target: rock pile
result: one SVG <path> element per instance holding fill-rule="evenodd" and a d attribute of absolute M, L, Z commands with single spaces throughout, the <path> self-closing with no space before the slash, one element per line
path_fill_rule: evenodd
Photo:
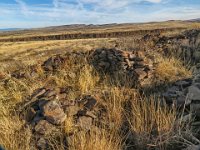
<path fill-rule="evenodd" d="M 11 73 L 11 77 L 13 77 L 17 79 L 21 79 L 25 78 L 27 79 L 31 78 L 38 77 L 39 72 L 42 71 L 48 72 L 50 73 L 58 71 L 60 69 L 66 68 L 65 67 L 67 62 L 67 60 L 69 64 L 72 59 L 75 64 L 82 62 L 86 57 L 87 53 L 85 52 L 79 52 L 67 51 L 65 54 L 61 55 L 62 54 L 55 55 L 49 58 L 45 61 L 44 61 L 42 65 L 40 64 L 29 66 L 27 68 L 23 68 L 19 69 L 16 70 Z M 1 73 L 0 75 L 0 80 L 1 78 Z M 81 63 L 80 65 L 82 65 Z"/>
<path fill-rule="evenodd" d="M 197 65 L 196 69 L 194 73 L 194 77 L 191 79 L 186 79 L 179 81 L 178 81 L 167 90 L 163 95 L 168 103 L 172 103 L 175 102 L 175 103 L 178 107 L 185 106 L 183 105 L 190 107 L 190 110 L 195 113 L 195 115 L 200 117 L 200 65 Z"/>
<path fill-rule="evenodd" d="M 193 30 L 186 31 L 180 35 L 176 35 L 171 37 L 167 37 L 165 36 L 158 38 L 158 39 L 155 43 L 156 50 L 163 52 L 164 52 L 165 55 L 170 55 L 175 54 L 182 57 L 184 60 L 191 61 L 196 64 L 200 62 L 200 32 L 199 28 L 198 30 L 193 29 Z"/>
<path fill-rule="evenodd" d="M 17 79 L 28 78 L 29 76 L 28 72 L 27 72 L 24 70 L 15 70 L 11 75 L 11 77 L 13 77 Z"/>
<path fill-rule="evenodd" d="M 60 54 L 53 56 L 48 59 L 42 64 L 42 68 L 46 71 L 52 71 L 52 72 L 57 70 L 60 69 L 61 69 L 65 66 L 66 62 L 66 61 L 70 61 L 70 59 L 79 60 L 80 58 L 84 59 L 86 54 L 88 53 L 83 52 L 75 51 L 77 52 L 71 51 L 67 51 L 64 55 L 60 55 Z"/>
<path fill-rule="evenodd" d="M 103 48 L 101 49 L 97 49 L 91 52 L 90 57 L 90 63 L 95 67 L 97 71 L 105 73 L 110 75 L 113 76 L 117 74 L 121 74 L 126 76 L 130 78 L 132 81 L 137 82 L 141 85 L 143 85 L 150 82 L 151 79 L 153 75 L 153 61 L 147 58 L 144 53 L 139 51 L 135 51 L 131 52 L 114 49 L 109 49 Z"/>
<path fill-rule="evenodd" d="M 167 90 L 163 95 L 165 99 L 167 104 L 175 104 L 175 105 L 179 110 L 181 107 L 181 115 L 183 115 L 180 121 L 188 125 L 189 124 L 190 124 L 190 128 L 192 132 L 192 139 L 196 139 L 196 137 L 199 137 L 200 114 L 200 64 L 197 64 L 196 69 L 194 72 L 193 77 L 193 78 L 188 79 L 180 80 L 176 82 L 170 87 Z M 200 145 L 193 145 L 183 149 L 186 150 L 198 150 L 200 147 Z M 199 144 L 198 142 L 195 144 Z"/>
<path fill-rule="evenodd" d="M 55 71 L 59 69 L 63 66 L 64 66 L 66 59 L 66 58 L 60 55 L 56 55 L 51 57 L 43 63 L 42 66 L 45 71 Z"/>
<path fill-rule="evenodd" d="M 188 92 L 188 88 L 192 85 L 192 79 L 189 78 L 189 79 L 180 80 L 176 82 L 172 85 L 173 86 L 169 88 L 163 95 L 165 98 L 167 103 L 170 104 L 174 103 L 178 106 L 182 106 L 186 105 L 186 106 L 190 105 L 191 101 L 192 100 L 189 100 L 187 96 Z"/>
<path fill-rule="evenodd" d="M 34 145 L 39 149 L 47 149 L 48 143 L 46 137 L 50 135 L 58 133 L 57 131 L 60 131 L 65 122 L 68 118 L 72 118 L 72 122 L 73 126 L 72 128 L 79 130 L 90 130 L 92 127 L 101 125 L 102 116 L 105 111 L 104 107 L 102 105 L 98 104 L 98 100 L 94 97 L 90 95 L 86 95 L 76 99 L 72 100 L 67 99 L 67 95 L 69 91 L 69 88 L 49 88 L 45 87 L 36 90 L 32 95 L 29 102 L 24 106 L 27 108 L 27 112 L 25 116 L 27 124 L 32 128 L 33 138 L 32 138 Z M 68 135 L 73 133 L 73 132 Z"/>
<path fill-rule="evenodd" d="M 16 70 L 11 73 L 11 77 L 13 77 L 17 79 L 21 79 L 25 78 L 28 79 L 28 78 L 30 79 L 36 77 L 38 77 L 38 75 L 40 71 L 40 65 L 33 65 L 31 66 L 26 67 L 28 68 L 23 68 Z"/>

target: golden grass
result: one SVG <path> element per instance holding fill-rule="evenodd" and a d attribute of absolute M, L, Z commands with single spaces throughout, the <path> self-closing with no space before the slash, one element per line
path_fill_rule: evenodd
<path fill-rule="evenodd" d="M 124 107 L 125 103 L 130 99 L 126 99 L 127 97 L 126 93 L 127 94 L 128 94 L 125 88 L 120 88 L 112 86 L 108 86 L 105 88 L 101 88 L 107 91 L 103 93 L 103 97 L 105 106 L 107 111 L 107 118 L 109 123 L 110 123 L 114 130 L 119 130 L 122 125 L 125 118 L 124 117 L 124 113 L 129 110 L 125 110 Z M 132 92 L 131 89 L 130 91 Z"/>
<path fill-rule="evenodd" d="M 174 130 L 174 125 L 176 118 L 176 110 L 168 108 L 166 105 L 161 105 L 160 101 L 163 101 L 152 97 L 149 98 L 142 96 L 135 90 L 124 87 L 115 87 L 110 80 L 108 80 L 102 84 L 104 85 L 99 85 L 101 90 L 104 90 L 103 95 L 103 101 L 102 101 L 105 106 L 107 110 L 107 120 L 110 125 L 111 131 L 107 131 L 107 134 L 112 135 L 112 131 L 120 132 L 120 129 L 126 119 L 128 120 L 130 127 L 130 132 L 134 133 L 136 137 L 136 144 L 139 148 L 148 148 L 150 145 L 156 147 L 161 147 L 168 144 L 168 140 L 172 137 Z M 88 77 L 86 73 L 83 78 L 84 80 L 86 75 L 92 82 L 95 77 L 91 78 L 91 73 Z M 84 143 L 80 149 L 89 149 Z M 131 103 L 131 106 L 127 108 L 124 104 Z M 154 131 L 157 134 L 152 135 Z M 155 136 L 153 140 L 152 136 Z M 93 145 L 92 148 L 95 146 L 97 145 Z"/>
<path fill-rule="evenodd" d="M 146 147 L 150 146 L 159 147 L 165 145 L 163 144 L 168 144 L 167 141 L 171 138 L 174 133 L 174 127 L 176 119 L 176 109 L 169 108 L 165 105 L 162 106 L 160 101 L 162 101 L 161 99 L 157 99 L 157 100 L 153 97 L 148 98 L 141 96 L 143 97 L 138 97 L 134 98 L 131 102 L 131 108 L 132 108 L 131 112 L 131 116 L 128 118 L 130 122 L 131 130 L 135 135 L 137 140 L 137 143 L 139 147 Z"/>
<path fill-rule="evenodd" d="M 65 49 L 70 47 L 71 50 L 75 50 L 73 49 L 79 50 L 83 48 L 83 50 L 90 50 L 95 47 L 97 47 L 103 43 L 111 41 L 111 40 L 104 38 L 106 39 L 88 39 L 70 40 L 65 40 L 59 41 L 61 40 L 49 41 L 34 41 L 22 42 L 18 42 L 12 43 L 14 42 L 9 42 L 3 43 L 0 47 L 0 54 L 5 54 L 9 55 L 14 53 L 15 54 L 19 54 L 23 52 L 24 52 L 23 56 L 27 56 L 29 53 L 33 52 L 37 52 L 54 49 L 60 48 L 59 49 L 64 51 L 68 49 Z M 5 52 L 8 52 L 8 48 L 9 49 L 9 53 L 7 53 Z M 115 39 L 114 37 L 113 40 Z"/>
<path fill-rule="evenodd" d="M 155 70 L 155 72 L 157 79 L 158 80 L 170 82 L 177 81 L 177 80 L 191 77 L 192 73 L 187 67 L 183 65 L 183 62 L 180 62 L 182 61 L 175 58 L 171 57 L 172 58 L 159 58 L 161 59 L 158 64 Z"/>
<path fill-rule="evenodd" d="M 67 135 L 72 133 L 75 132 L 74 124 L 73 117 L 72 116 L 68 116 L 65 121 L 64 127 L 64 131 Z"/>
<path fill-rule="evenodd" d="M 103 129 L 100 129 L 92 128 L 90 132 L 89 133 L 86 131 L 82 131 L 76 134 L 71 138 L 69 140 L 69 149 L 72 150 L 121 150 L 122 148 L 122 144 L 121 137 L 115 133 L 109 132 Z"/>
<path fill-rule="evenodd" d="M 76 134 L 68 138 L 69 150 L 120 150 L 126 148 L 125 140 L 127 135 L 123 135 L 121 128 L 127 127 L 128 132 L 134 134 L 133 144 L 138 149 L 146 149 L 154 147 L 163 150 L 168 143 L 173 135 L 177 134 L 174 130 L 174 126 L 176 119 L 176 110 L 172 108 L 168 108 L 166 105 L 161 103 L 162 99 L 155 97 L 147 97 L 139 93 L 137 89 L 132 89 L 127 86 L 131 83 L 122 76 L 117 76 L 114 82 L 110 77 L 100 77 L 93 68 L 86 63 L 85 59 L 69 58 L 65 68 L 57 72 L 46 77 L 45 72 L 38 66 L 39 76 L 35 78 L 18 80 L 8 76 L 8 80 L 6 84 L 0 83 L 0 142 L 6 149 L 13 150 L 29 150 L 30 134 L 30 129 L 24 127 L 24 123 L 15 112 L 16 107 L 18 103 L 22 102 L 36 89 L 48 85 L 62 87 L 72 86 L 73 90 L 69 92 L 68 99 L 72 100 L 83 94 L 100 95 L 99 101 L 106 109 L 106 123 L 110 127 L 92 128 L 90 132 L 84 131 L 77 132 L 74 126 L 73 118 L 68 117 L 65 122 L 61 139 L 72 132 Z M 7 70 L 8 71 L 18 69 L 19 66 L 29 71 L 27 65 L 38 64 L 50 56 L 56 53 L 61 53 L 68 49 L 73 50 L 81 49 L 87 51 L 93 48 L 102 47 L 113 47 L 115 43 L 115 39 L 92 39 L 90 40 L 51 41 L 35 42 L 28 42 L 6 43 L 0 46 L 0 58 L 4 61 L 0 61 L 1 71 Z M 190 77 L 191 73 L 180 61 L 174 58 L 162 58 L 159 55 L 159 62 L 156 68 L 155 73 L 157 77 L 157 81 L 173 82 L 179 79 Z M 52 139 L 54 142 L 52 146 L 56 150 L 64 150 L 65 143 L 61 140 L 60 144 L 56 143 L 56 139 Z M 129 48 L 135 45 L 129 40 L 124 40 L 124 45 L 121 45 L 121 48 Z M 20 64 L 11 66 L 12 60 L 3 60 L 12 56 Z M 63 49 L 57 52 L 56 49 Z M 124 83 L 123 87 L 120 82 Z"/>
<path fill-rule="evenodd" d="M 24 122 L 20 119 L 18 115 L 11 111 L 10 109 L 9 102 L 7 105 L 1 101 L 5 99 L 6 98 L 1 95 L 0 96 L 0 110 L 1 108 L 0 117 L 0 141 L 1 145 L 7 149 L 12 150 L 21 149 L 25 150 L 29 150 L 31 133 L 30 129 L 25 127 L 24 124 Z"/>
<path fill-rule="evenodd" d="M 95 73 L 92 67 L 87 65 L 83 67 L 80 71 L 80 73 L 78 83 L 79 88 L 82 94 L 84 94 L 88 93 L 94 89 L 96 85 L 99 80 L 99 76 L 96 74 L 95 76 L 94 73 Z"/>
<path fill-rule="evenodd" d="M 41 63 L 49 57 L 53 55 L 54 54 L 58 54 L 67 52 L 67 50 L 72 50 L 77 51 L 75 50 L 89 51 L 89 50 L 105 46 L 109 47 L 113 47 L 114 46 L 113 41 L 115 41 L 115 38 L 111 39 L 105 39 L 107 38 L 103 39 L 87 39 L 75 40 L 47 41 L 39 41 L 19 42 L 14 42 L 2 43 L 0 47 L 0 66 L 1 64 L 0 70 L 15 70 L 12 68 L 19 68 L 22 64 L 27 65 L 31 65 Z"/>
<path fill-rule="evenodd" d="M 123 149 L 124 144 L 124 137 L 120 133 L 121 127 L 128 121 L 127 126 L 131 126 L 129 130 L 135 134 L 136 140 L 133 140 L 137 148 L 147 148 L 150 146 L 161 147 L 168 139 L 172 133 L 174 122 L 176 118 L 174 109 L 170 111 L 166 106 L 162 107 L 159 102 L 157 103 L 154 98 L 145 98 L 138 93 L 137 90 L 131 89 L 126 87 L 116 86 L 111 79 L 107 78 L 104 82 L 99 82 L 99 78 L 91 67 L 87 65 L 80 69 L 76 77 L 70 83 L 71 77 L 66 75 L 70 72 L 72 72 L 77 69 L 59 71 L 58 73 L 40 81 L 42 84 L 40 85 L 36 82 L 32 82 L 31 87 L 29 81 L 23 80 L 19 81 L 11 80 L 8 84 L 8 88 L 1 85 L 1 89 L 3 92 L 1 100 L 2 105 L 8 105 L 8 108 L 2 108 L 2 110 L 8 111 L 19 102 L 21 102 L 25 95 L 34 89 L 48 82 L 53 83 L 58 86 L 66 86 L 72 84 L 73 87 L 78 87 L 79 91 L 78 93 L 72 92 L 68 95 L 70 99 L 74 99 L 80 94 L 91 94 L 97 91 L 104 98 L 100 100 L 107 110 L 107 122 L 111 129 L 104 128 L 100 129 L 92 128 L 89 134 L 87 131 L 76 132 L 73 126 L 73 122 L 72 118 L 68 117 L 65 122 L 64 130 L 64 134 L 75 133 L 75 135 L 69 139 L 69 149 L 73 150 L 77 149 L 84 150 L 94 150 L 92 149 L 102 150 L 106 149 L 111 150 L 118 150 Z M 17 115 L 11 116 L 8 112 L 8 115 L 3 115 L 0 123 L 2 129 L 0 133 L 1 136 L 0 141 L 7 149 L 29 149 L 28 145 L 30 138 L 30 130 L 23 128 L 23 122 L 19 119 Z M 65 148 L 54 143 L 53 147 L 60 150 Z M 19 143 L 18 140 L 18 136 L 24 137 L 24 140 Z M 157 132 L 154 138 L 152 139 L 151 135 L 155 133 L 152 132 Z M 130 107 L 124 106 L 131 103 Z"/>

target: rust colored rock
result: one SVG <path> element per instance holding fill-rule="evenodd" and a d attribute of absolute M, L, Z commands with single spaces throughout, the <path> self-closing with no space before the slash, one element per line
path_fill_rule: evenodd
<path fill-rule="evenodd" d="M 62 67 L 65 63 L 65 58 L 59 55 L 55 55 L 57 56 L 54 56 L 45 61 L 42 65 L 43 69 L 46 71 L 55 71 L 60 68 L 62 68 Z"/>
<path fill-rule="evenodd" d="M 144 70 L 143 68 L 139 68 L 134 70 L 137 75 L 138 75 L 138 79 L 141 80 L 147 77 L 148 77 L 148 75 Z"/>
<path fill-rule="evenodd" d="M 13 77 L 17 79 L 27 78 L 28 77 L 28 73 L 26 71 L 22 70 L 18 70 L 14 71 L 11 75 L 11 77 Z"/>
<path fill-rule="evenodd" d="M 68 106 L 75 106 L 76 103 L 75 100 L 63 100 L 62 102 L 61 100 L 62 106 L 70 107 Z"/>
<path fill-rule="evenodd" d="M 97 105 L 98 100 L 97 97 L 99 96 L 93 97 L 95 96 L 87 95 L 81 96 L 81 97 L 74 100 L 60 99 L 58 101 L 50 99 L 45 96 L 50 96 L 55 95 L 64 94 L 64 98 L 66 96 L 65 94 L 68 90 L 63 88 L 59 88 L 59 90 L 55 90 L 57 89 L 56 87 L 52 88 L 44 87 L 46 88 L 41 88 L 37 90 L 32 94 L 32 98 L 34 98 L 34 102 L 30 104 L 30 110 L 26 120 L 28 125 L 33 129 L 31 133 L 35 136 L 39 136 L 43 139 L 39 139 L 39 141 L 36 140 L 36 146 L 38 143 L 38 147 L 45 147 L 47 143 L 46 142 L 45 137 L 48 137 L 50 135 L 55 135 L 52 133 L 58 133 L 56 132 L 60 129 L 56 127 L 59 126 L 66 121 L 66 117 L 68 117 L 72 118 L 74 128 L 79 127 L 80 130 L 89 130 L 94 127 L 98 127 L 101 124 L 105 124 L 100 122 L 103 120 L 101 119 L 105 120 L 106 116 L 105 115 L 106 112 L 103 107 L 99 104 Z M 49 94 L 51 93 L 51 90 L 53 94 Z"/>
<path fill-rule="evenodd" d="M 43 135 L 47 136 L 45 135 L 50 135 L 51 134 L 54 129 L 55 131 L 55 127 L 47 121 L 45 120 L 40 120 L 37 124 L 34 129 L 37 134 Z"/>
<path fill-rule="evenodd" d="M 44 105 L 42 110 L 43 112 L 43 114 L 47 121 L 48 121 L 53 124 L 58 125 L 62 124 L 65 120 L 66 119 L 66 115 L 60 105 L 55 101 L 50 101 L 48 102 Z"/>
<path fill-rule="evenodd" d="M 7 77 L 6 73 L 0 72 L 0 81 L 6 79 L 6 75 Z"/>

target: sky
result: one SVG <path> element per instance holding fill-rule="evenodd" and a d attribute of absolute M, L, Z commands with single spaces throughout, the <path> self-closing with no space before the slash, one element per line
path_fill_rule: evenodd
<path fill-rule="evenodd" d="M 177 20 L 185 20 L 189 19 L 200 18 L 200 0 L 0 0 L 0 28 L 35 28 L 40 27 L 61 25 L 72 24 L 96 24 L 119 23 L 130 23 L 147 22 L 154 21 Z"/>

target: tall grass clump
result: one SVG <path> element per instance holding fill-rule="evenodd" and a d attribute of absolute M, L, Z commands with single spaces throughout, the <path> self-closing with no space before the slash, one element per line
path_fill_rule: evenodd
<path fill-rule="evenodd" d="M 141 96 L 136 98 L 131 101 L 131 114 L 128 119 L 129 120 L 130 126 L 132 132 L 135 136 L 136 142 L 135 140 L 135 145 L 139 148 L 144 149 L 142 148 L 156 147 L 162 149 L 168 144 L 169 144 L 170 138 L 175 134 L 174 127 L 176 119 L 176 109 L 174 108 L 170 108 L 165 104 L 161 106 L 160 100 L 157 101 L 154 97 L 151 97 L 147 98 L 143 96 Z"/>
<path fill-rule="evenodd" d="M 170 58 L 160 58 L 159 62 L 155 70 L 155 73 L 157 77 L 156 81 L 157 80 L 165 81 L 170 82 L 172 82 L 177 80 L 186 78 L 191 77 L 192 73 L 191 72 L 188 68 L 188 67 L 184 65 L 180 60 L 172 57 Z"/>
<path fill-rule="evenodd" d="M 25 127 L 24 124 L 24 122 L 20 119 L 19 115 L 12 110 L 9 109 L 10 106 L 8 104 L 2 103 L 2 99 L 6 98 L 0 95 L 0 110 L 1 108 L 0 115 L 0 143 L 5 149 L 12 150 L 20 150 L 18 149 L 29 150 L 30 148 L 30 147 L 31 130 Z"/>

